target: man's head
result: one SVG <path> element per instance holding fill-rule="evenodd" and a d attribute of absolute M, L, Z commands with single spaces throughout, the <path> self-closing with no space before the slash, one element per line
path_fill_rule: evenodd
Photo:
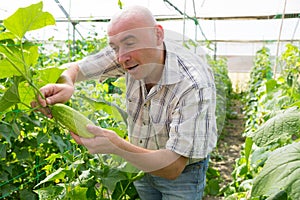
<path fill-rule="evenodd" d="M 164 32 L 162 26 L 158 25 L 152 14 L 147 8 L 139 6 L 134 6 L 122 10 L 113 16 L 108 26 L 109 45 L 114 49 L 117 56 L 117 58 L 122 67 L 136 79 L 143 79 L 150 82 L 156 82 L 159 80 L 153 80 L 161 77 L 160 76 L 163 68 L 164 60 L 163 44 L 164 36 Z"/>

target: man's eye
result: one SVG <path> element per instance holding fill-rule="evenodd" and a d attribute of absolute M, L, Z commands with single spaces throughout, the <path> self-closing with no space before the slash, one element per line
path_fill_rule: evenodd
<path fill-rule="evenodd" d="M 126 46 L 131 47 L 135 45 L 136 44 L 132 42 L 130 43 L 126 43 Z"/>
<path fill-rule="evenodd" d="M 118 52 L 118 47 L 111 47 L 114 52 Z"/>

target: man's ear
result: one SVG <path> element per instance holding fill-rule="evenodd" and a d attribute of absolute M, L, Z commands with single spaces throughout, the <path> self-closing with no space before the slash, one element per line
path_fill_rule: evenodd
<path fill-rule="evenodd" d="M 160 25 L 156 25 L 155 27 L 157 40 L 157 44 L 158 46 L 163 44 L 164 38 L 164 30 L 162 26 Z"/>

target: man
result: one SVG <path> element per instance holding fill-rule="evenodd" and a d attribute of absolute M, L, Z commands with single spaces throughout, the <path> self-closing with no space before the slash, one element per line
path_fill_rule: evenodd
<path fill-rule="evenodd" d="M 74 82 L 94 78 L 104 79 L 112 76 L 117 77 L 125 74 L 127 89 L 126 94 L 128 117 L 128 124 L 129 142 L 119 137 L 115 132 L 95 126 L 88 126 L 87 129 L 96 136 L 90 139 L 80 137 L 71 133 L 77 143 L 83 145 L 92 153 L 108 153 L 120 156 L 140 169 L 146 172 L 143 178 L 134 183 L 141 199 L 157 200 L 162 199 L 201 199 L 205 185 L 205 174 L 208 166 L 209 154 L 216 145 L 217 136 L 215 116 L 215 87 L 212 73 L 209 67 L 197 56 L 183 48 L 165 40 L 163 27 L 158 24 L 149 10 L 140 6 L 134 6 L 123 10 L 113 16 L 108 26 L 109 47 L 76 63 L 71 63 L 68 69 L 62 73 L 58 84 L 49 84 L 40 89 L 41 93 L 45 96 L 45 100 L 39 97 L 40 104 L 45 107 L 52 104 L 68 101 L 74 92 Z"/>

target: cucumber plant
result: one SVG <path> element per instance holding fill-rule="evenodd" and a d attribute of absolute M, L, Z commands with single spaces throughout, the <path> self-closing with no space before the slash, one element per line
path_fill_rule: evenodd
<path fill-rule="evenodd" d="M 251 76 L 248 93 L 244 99 L 246 103 L 245 110 L 245 114 L 248 119 L 245 129 L 246 140 L 241 153 L 241 157 L 236 160 L 236 165 L 233 174 L 233 182 L 225 188 L 223 192 L 227 199 L 239 199 L 243 198 L 250 199 L 299 199 L 300 195 L 299 188 L 299 171 L 300 145 L 299 96 L 297 92 L 299 85 L 299 68 L 300 64 L 299 59 L 299 48 L 288 43 L 286 51 L 279 58 L 281 65 L 281 72 L 277 79 L 273 78 L 271 68 L 272 63 L 270 57 L 269 50 L 264 47 L 258 52 L 251 72 Z"/>
<path fill-rule="evenodd" d="M 57 61 L 57 56 L 53 55 L 49 57 L 39 52 L 44 45 L 26 40 L 26 32 L 39 29 L 49 25 L 55 25 L 55 20 L 50 13 L 42 11 L 44 3 L 40 2 L 20 9 L 2 22 L 0 33 L 0 113 L 1 118 L 0 125 L 0 151 L 1 159 L 0 168 L 1 172 L 0 179 L 0 199 L 51 199 L 56 198 L 65 199 L 77 197 L 84 199 L 94 199 L 98 197 L 109 199 L 120 199 L 126 196 L 133 197 L 137 195 L 132 182 L 143 175 L 123 160 L 114 156 L 106 155 L 99 155 L 93 156 L 87 153 L 86 149 L 76 145 L 66 130 L 53 121 L 36 112 L 31 108 L 30 103 L 39 93 L 39 87 L 49 83 L 55 83 L 64 68 L 60 67 L 49 67 L 50 64 L 59 66 L 69 60 L 60 50 L 61 59 Z M 78 59 L 95 49 L 94 43 L 98 49 L 106 44 L 105 38 L 86 42 L 75 41 L 83 47 L 73 59 Z M 115 110 L 118 106 L 101 102 L 97 104 L 107 110 Z M 102 121 L 104 113 L 100 113 L 94 121 Z M 77 106 L 79 101 L 72 99 L 68 104 Z M 107 125 L 116 124 L 120 121 L 113 122 L 114 117 L 110 117 L 110 121 Z M 85 101 L 85 105 L 91 104 Z"/>

